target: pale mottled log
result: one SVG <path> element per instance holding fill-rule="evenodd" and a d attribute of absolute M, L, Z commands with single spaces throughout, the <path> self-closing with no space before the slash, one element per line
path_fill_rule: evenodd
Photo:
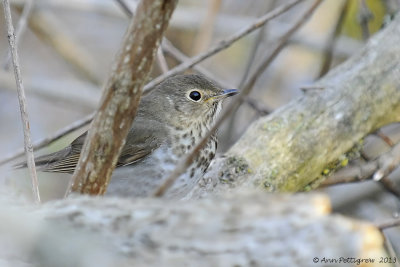
<path fill-rule="evenodd" d="M 0 259 L 6 262 L 21 261 L 39 266 L 229 266 L 332 266 L 328 264 L 313 264 L 313 258 L 318 257 L 320 261 L 325 257 L 329 259 L 350 258 L 370 258 L 379 260 L 379 256 L 383 256 L 383 239 L 378 229 L 371 224 L 348 219 L 338 215 L 330 215 L 329 199 L 322 195 L 276 195 L 251 192 L 237 193 L 227 196 L 186 202 L 158 199 L 126 199 L 85 197 L 71 198 L 45 204 L 39 207 L 24 207 L 25 213 L 14 204 L 0 202 Z M 339 266 L 354 266 L 342 262 Z M 31 221 L 29 225 L 23 224 L 27 220 Z"/>

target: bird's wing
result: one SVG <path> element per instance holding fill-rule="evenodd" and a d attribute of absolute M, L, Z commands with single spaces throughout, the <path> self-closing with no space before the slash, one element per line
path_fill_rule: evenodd
<path fill-rule="evenodd" d="M 63 149 L 59 151 L 46 155 L 35 158 L 35 162 L 37 166 L 39 171 L 49 172 L 66 173 L 73 173 L 79 159 L 80 153 L 87 133 L 86 132 L 80 136 L 73 141 L 70 145 Z M 26 167 L 26 163 L 22 164 L 15 167 Z"/>
<path fill-rule="evenodd" d="M 139 118 L 139 123 L 135 123 L 135 124 L 128 134 L 127 140 L 122 150 L 119 158 L 117 162 L 117 167 L 133 164 L 141 160 L 161 145 L 160 138 L 155 138 L 155 132 L 152 127 L 148 127 L 149 123 L 145 123 Z M 85 132 L 71 143 L 69 146 L 57 152 L 42 156 L 35 159 L 35 161 L 38 167 L 38 170 L 46 172 L 73 173 L 78 162 L 87 132 Z M 18 168 L 26 167 L 26 163 L 15 166 Z M 160 135 L 165 137 L 165 131 Z M 155 122 L 149 125 L 154 125 Z"/>
<path fill-rule="evenodd" d="M 122 166 L 133 164 L 143 159 L 162 144 L 162 140 L 159 140 L 165 138 L 166 134 L 165 132 L 156 131 L 153 129 L 159 127 L 148 127 L 149 123 L 145 123 L 139 118 L 137 123 L 131 130 L 128 134 L 126 143 L 123 148 L 117 163 L 117 167 Z M 154 125 L 158 123 L 153 121 L 150 125 L 154 126 Z"/>

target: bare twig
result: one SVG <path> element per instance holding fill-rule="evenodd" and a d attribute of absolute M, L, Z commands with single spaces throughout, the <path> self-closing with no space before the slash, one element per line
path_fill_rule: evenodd
<path fill-rule="evenodd" d="M 398 144 L 388 153 L 386 153 L 379 157 L 380 160 L 379 165 L 380 168 L 375 172 L 373 177 L 374 181 L 378 181 L 390 174 L 399 164 L 400 162 L 400 144 Z"/>
<path fill-rule="evenodd" d="M 182 159 L 178 165 L 161 186 L 152 194 L 157 197 L 161 197 L 173 184 L 176 179 L 188 168 L 200 151 L 205 145 L 209 138 L 231 113 L 234 110 L 244 101 L 245 97 L 249 94 L 260 75 L 271 63 L 285 46 L 288 41 L 290 36 L 296 32 L 310 17 L 311 15 L 321 2 L 323 0 L 316 0 L 313 4 L 294 25 L 282 38 L 278 45 L 267 58 L 263 61 L 249 80 L 246 85 L 240 93 L 221 114 L 213 126 L 209 131 L 193 149 L 189 152 L 187 156 Z"/>
<path fill-rule="evenodd" d="M 259 46 L 260 46 L 265 35 L 265 28 L 266 24 L 262 27 L 261 27 L 259 31 L 255 41 L 254 41 L 250 56 L 247 60 L 247 64 L 243 75 L 239 84 L 238 88 L 242 88 L 244 85 L 253 66 L 255 62 L 256 54 L 257 56 Z M 228 123 L 228 140 L 232 139 L 235 132 L 234 129 L 236 121 L 236 115 L 239 108 L 239 105 L 236 110 L 233 111 Z M 255 102 L 250 100 L 250 98 L 246 98 L 246 102 L 251 108 L 256 109 L 256 104 Z M 268 4 L 268 8 L 267 11 L 270 10 L 275 7 L 277 1 L 275 0 Z M 260 112 L 259 110 L 255 110 L 257 111 L 257 116 L 258 116 L 264 113 L 264 115 L 268 113 Z"/>
<path fill-rule="evenodd" d="M 20 17 L 16 28 L 15 35 L 16 36 L 15 41 L 16 47 L 18 47 L 19 43 L 20 40 L 26 28 L 27 20 L 31 13 L 34 4 L 34 0 L 26 0 L 25 3 L 22 13 Z M 11 61 L 11 54 L 12 53 L 8 52 L 3 66 L 4 69 L 7 70 L 9 69 Z"/>
<path fill-rule="evenodd" d="M 248 97 L 247 97 L 245 101 L 246 103 L 247 104 L 256 111 L 259 115 L 264 116 L 272 112 L 272 109 L 270 109 L 261 105 L 258 101 L 252 98 Z"/>
<path fill-rule="evenodd" d="M 40 140 L 33 143 L 33 149 L 36 150 L 44 147 L 63 137 L 68 134 L 88 124 L 93 119 L 94 113 L 88 115 L 80 120 L 76 121 L 73 123 L 58 131 L 52 135 Z M 0 165 L 2 165 L 18 158 L 24 154 L 24 149 L 21 149 L 17 151 L 1 160 L 0 161 Z"/>
<path fill-rule="evenodd" d="M 222 2 L 221 0 L 208 0 L 208 3 L 207 12 L 203 19 L 198 33 L 194 42 L 194 46 L 192 52 L 193 54 L 197 54 L 202 51 L 208 47 L 211 41 L 214 29 L 213 25 L 214 25 L 216 19 L 221 6 Z"/>
<path fill-rule="evenodd" d="M 310 85 L 305 85 L 299 88 L 303 93 L 304 93 L 320 90 L 324 90 L 325 88 L 320 86 Z"/>
<path fill-rule="evenodd" d="M 240 85 L 239 83 L 239 88 L 241 88 L 244 86 L 250 72 L 251 68 L 255 62 L 255 60 L 254 62 L 257 53 L 265 32 L 263 29 L 261 29 L 258 36 L 252 49 L 252 53 L 249 59 L 248 60 L 246 68 L 241 80 Z"/>
<path fill-rule="evenodd" d="M 307 21 L 313 13 L 316 8 L 318 7 L 322 0 L 316 0 L 313 4 L 303 15 L 285 34 L 281 39 L 280 43 L 278 45 L 268 58 L 263 62 L 260 65 L 253 74 L 252 76 L 247 83 L 244 90 L 242 91 L 246 91 L 246 89 L 250 92 L 251 89 L 254 85 L 259 77 L 271 63 L 285 46 L 288 42 L 290 37 Z"/>
<path fill-rule="evenodd" d="M 391 147 L 395 146 L 394 145 L 394 142 L 385 134 L 380 130 L 379 129 L 376 133 L 376 135 L 382 139 L 385 143 Z"/>
<path fill-rule="evenodd" d="M 354 166 L 350 167 L 342 173 L 336 173 L 331 176 L 320 185 L 323 186 L 327 186 L 345 183 L 356 182 L 371 179 L 379 181 L 382 186 L 389 192 L 398 198 L 400 198 L 400 190 L 395 183 L 394 183 L 387 177 L 395 168 L 399 166 L 400 162 L 400 144 L 398 144 L 389 151 L 383 154 L 377 159 L 373 161 L 367 162 L 359 166 Z"/>
<path fill-rule="evenodd" d="M 359 11 L 358 18 L 362 33 L 362 36 L 364 40 L 368 40 L 370 36 L 369 28 L 368 25 L 369 21 L 373 19 L 373 15 L 369 8 L 368 7 L 365 0 L 359 0 Z"/>
<path fill-rule="evenodd" d="M 377 161 L 371 161 L 360 165 L 345 167 L 347 168 L 333 174 L 326 179 L 320 186 L 323 187 L 341 184 L 346 183 L 351 183 L 358 182 L 370 179 L 376 170 L 378 169 L 379 165 Z"/>
<path fill-rule="evenodd" d="M 383 237 L 384 235 L 385 242 L 385 246 L 390 258 L 393 259 L 394 265 L 396 267 L 400 267 L 400 264 L 398 260 L 398 255 L 396 253 L 393 247 L 392 243 L 389 238 L 387 234 L 383 231 L 382 230 Z M 394 259 L 397 259 L 395 262 L 394 263 Z"/>
<path fill-rule="evenodd" d="M 393 219 L 382 223 L 377 223 L 376 226 L 378 228 L 381 230 L 394 227 L 399 227 L 400 225 L 400 218 L 395 218 L 397 219 Z"/>
<path fill-rule="evenodd" d="M 356 182 L 369 179 L 373 179 L 377 181 L 388 175 L 388 174 L 394 170 L 394 168 L 400 164 L 400 144 L 398 144 L 389 151 L 383 154 L 377 159 L 373 161 L 367 162 L 358 166 L 353 166 L 348 168 L 344 175 L 340 173 L 334 174 L 322 183 L 322 186 L 325 186 L 338 184 L 352 182 Z"/>
<path fill-rule="evenodd" d="M 264 29 L 265 28 L 261 28 L 252 47 L 250 56 L 247 61 L 246 67 L 243 75 L 238 87 L 241 88 L 243 87 L 247 79 L 251 69 L 254 63 L 255 57 L 257 53 L 265 32 Z"/>
<path fill-rule="evenodd" d="M 124 12 L 128 17 L 132 17 L 134 13 L 124 0 L 115 0 Z"/>
<path fill-rule="evenodd" d="M 398 0 L 383 0 L 382 3 L 384 6 L 386 16 L 391 16 L 397 12 L 399 10 L 400 6 L 400 1 Z"/>
<path fill-rule="evenodd" d="M 379 169 L 373 174 L 372 179 L 379 182 L 387 191 L 395 196 L 400 199 L 400 190 L 397 185 L 390 180 L 388 176 L 393 170 L 399 166 L 400 162 L 400 144 L 399 144 L 391 148 L 393 149 L 389 153 L 385 154 L 380 157 L 379 165 Z M 392 143 L 389 138 L 388 144 Z M 380 135 L 384 135 L 383 133 Z"/>
<path fill-rule="evenodd" d="M 239 88 L 243 87 L 247 79 L 250 72 L 252 66 L 253 66 L 258 49 L 265 34 L 265 30 L 264 26 L 266 26 L 266 24 L 262 27 L 261 27 L 251 50 L 251 53 L 249 58 L 248 58 L 246 67 L 240 83 L 239 84 Z M 268 10 L 269 10 L 275 7 L 277 0 L 275 0 L 270 3 L 269 2 Z"/>
<path fill-rule="evenodd" d="M 119 52 L 115 60 L 114 70 L 110 75 L 104 89 L 100 107 L 93 120 L 84 143 L 80 157 L 66 194 L 74 192 L 89 194 L 101 195 L 105 193 L 124 142 L 137 111 L 144 84 L 148 77 L 156 53 L 178 0 L 156 0 L 152 1 L 142 0 L 137 7 L 137 11 L 130 24 Z"/>
<path fill-rule="evenodd" d="M 161 47 L 157 50 L 157 62 L 162 72 L 164 73 L 168 72 L 168 65 L 162 50 Z"/>
<path fill-rule="evenodd" d="M 190 60 L 190 58 L 184 54 L 171 43 L 168 39 L 164 38 L 162 43 L 162 47 L 165 51 L 165 52 L 171 56 L 180 63 L 186 62 L 186 61 Z M 209 71 L 201 66 L 199 65 L 194 65 L 193 68 L 194 70 L 208 78 L 216 83 L 223 88 L 233 88 L 233 86 L 227 82 L 222 80 L 214 74 Z"/>
<path fill-rule="evenodd" d="M 96 67 L 94 58 L 91 57 L 89 52 L 83 47 L 78 45 L 76 41 L 72 38 L 70 34 L 66 34 L 67 30 L 59 21 L 56 16 L 50 13 L 46 13 L 39 9 L 35 9 L 31 16 L 29 17 L 28 21 L 30 29 L 42 40 L 50 44 L 59 55 L 62 56 L 65 61 L 73 66 L 77 74 L 96 85 L 102 84 L 102 82 L 95 71 Z"/>
<path fill-rule="evenodd" d="M 345 0 L 343 4 L 342 5 L 340 12 L 339 17 L 337 20 L 335 27 L 332 33 L 328 39 L 326 45 L 325 53 L 323 57 L 323 61 L 319 72 L 318 77 L 319 78 L 326 74 L 329 70 L 332 62 L 333 54 L 337 39 L 341 31 L 343 24 L 345 18 L 347 14 L 349 5 L 350 5 L 350 0 Z"/>
<path fill-rule="evenodd" d="M 400 199 L 400 190 L 396 184 L 387 177 L 385 176 L 386 177 L 382 177 L 379 181 L 379 183 L 383 186 L 385 190 L 393 195 L 399 199 Z"/>
<path fill-rule="evenodd" d="M 32 145 L 30 135 L 30 129 L 29 122 L 26 105 L 26 101 L 24 89 L 19 65 L 19 60 L 15 40 L 15 35 L 13 27 L 9 2 L 8 0 L 3 0 L 3 4 L 6 23 L 7 27 L 9 46 L 11 53 L 17 89 L 22 122 L 23 126 L 24 137 L 25 151 L 27 159 L 27 164 L 31 178 L 32 184 L 33 195 L 35 202 L 40 203 L 40 199 L 37 176 L 36 171 L 35 165 Z"/>

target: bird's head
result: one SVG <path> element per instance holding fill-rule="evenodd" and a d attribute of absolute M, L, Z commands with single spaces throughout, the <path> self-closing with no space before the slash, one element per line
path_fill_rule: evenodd
<path fill-rule="evenodd" d="M 166 112 L 167 120 L 172 119 L 178 119 L 183 125 L 188 125 L 192 122 L 200 122 L 204 121 L 207 124 L 211 124 L 221 109 L 221 104 L 223 100 L 238 93 L 237 89 L 222 89 L 204 77 L 199 75 L 177 75 L 166 80 L 157 86 L 157 88 L 149 95 L 154 102 L 153 106 L 158 106 L 162 108 L 157 112 Z"/>

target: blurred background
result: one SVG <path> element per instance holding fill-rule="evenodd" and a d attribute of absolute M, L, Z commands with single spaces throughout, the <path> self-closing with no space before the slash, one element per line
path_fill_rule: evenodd
<path fill-rule="evenodd" d="M 16 25 L 26 4 L 33 3 L 27 22 L 19 42 L 19 52 L 22 75 L 26 91 L 30 123 L 33 141 L 42 139 L 62 128 L 84 117 L 94 111 L 100 98 L 102 88 L 129 21 L 129 10 L 134 12 L 137 2 L 132 0 L 37 0 L 33 1 L 11 0 L 14 24 Z M 303 95 L 302 88 L 307 89 L 330 69 L 358 52 L 373 34 L 386 25 L 400 8 L 400 0 L 324 0 L 306 24 L 292 37 L 283 51 L 259 78 L 250 95 L 238 110 L 224 124 L 219 131 L 219 152 L 223 153 L 234 143 L 254 120 L 271 112 Z M 254 22 L 256 18 L 290 1 L 262 0 L 245 1 L 233 0 L 210 0 L 204 1 L 180 0 L 169 26 L 163 48 L 154 65 L 151 77 L 155 77 L 180 63 L 173 54 L 175 50 L 189 57 L 195 56 Z M 223 86 L 241 89 L 246 80 L 258 64 L 275 48 L 281 37 L 303 14 L 314 1 L 306 0 L 280 16 L 200 64 L 201 70 L 208 74 Z M 335 210 L 351 216 L 380 222 L 398 215 L 400 207 L 398 198 L 387 192 L 377 182 L 368 181 L 359 183 L 339 185 L 318 189 L 330 194 Z M 8 59 L 8 48 L 3 9 L 0 13 L 0 161 L 23 147 L 23 135 L 13 72 Z M 373 134 L 365 139 L 363 145 L 363 154 L 372 160 L 391 147 L 384 139 L 389 138 L 394 144 L 400 140 L 400 128 L 398 123 L 384 127 L 379 134 Z M 42 198 L 46 200 L 63 196 L 69 178 L 39 173 Z M 14 184 L 23 191 L 30 192 L 29 176 L 23 171 L 7 172 L 7 182 Z M 81 128 L 38 151 L 38 155 L 58 150 L 66 146 L 86 128 Z M 390 229 L 386 231 L 393 238 L 395 247 L 400 250 L 400 235 L 398 230 Z M 398 170 L 389 177 L 400 187 Z"/>

